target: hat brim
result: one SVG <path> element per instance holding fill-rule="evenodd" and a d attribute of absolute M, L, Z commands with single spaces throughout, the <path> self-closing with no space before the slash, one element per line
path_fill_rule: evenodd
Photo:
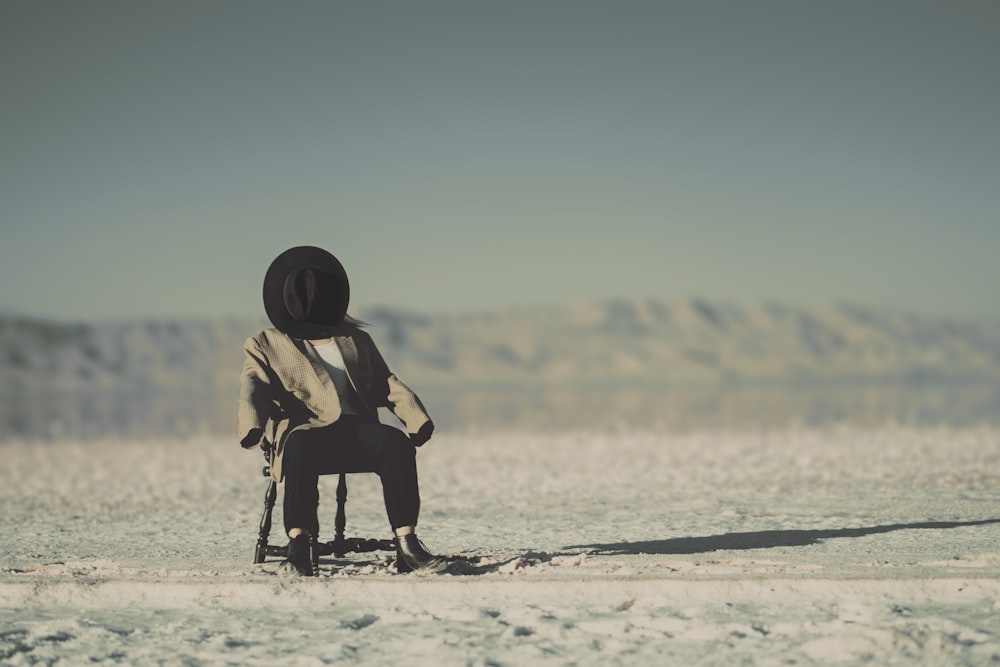
<path fill-rule="evenodd" d="M 274 327 L 293 338 L 308 339 L 318 339 L 331 337 L 339 328 L 349 305 L 349 284 L 346 271 L 340 261 L 328 251 L 312 246 L 298 246 L 286 250 L 273 260 L 266 273 L 263 285 L 263 297 L 265 312 Z M 293 317 L 287 308 L 284 297 L 285 281 L 292 272 L 303 268 L 311 268 L 333 276 L 343 281 L 344 291 L 342 303 L 333 304 L 332 310 L 337 317 L 331 317 L 331 323 L 318 323 L 299 320 Z"/>

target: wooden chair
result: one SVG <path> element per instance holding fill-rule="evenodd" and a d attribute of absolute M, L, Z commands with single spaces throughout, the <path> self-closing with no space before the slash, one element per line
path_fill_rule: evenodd
<path fill-rule="evenodd" d="M 345 508 L 347 494 L 346 473 L 339 473 L 339 480 L 336 493 L 337 507 L 335 522 L 335 538 L 330 542 L 319 542 L 319 524 L 318 517 L 314 517 L 310 542 L 310 554 L 314 569 L 318 566 L 319 556 L 332 555 L 340 559 L 350 552 L 361 553 L 383 550 L 395 552 L 395 546 L 391 540 L 354 537 L 345 538 L 346 517 Z M 263 476 L 269 479 L 264 499 L 264 510 L 261 518 L 258 538 L 254 556 L 254 563 L 263 563 L 268 556 L 287 558 L 287 545 L 273 546 L 268 543 L 272 522 L 272 515 L 277 496 L 277 482 L 270 478 L 270 465 L 265 465 L 262 470 Z M 265 459 L 269 460 L 269 450 L 264 449 Z"/>

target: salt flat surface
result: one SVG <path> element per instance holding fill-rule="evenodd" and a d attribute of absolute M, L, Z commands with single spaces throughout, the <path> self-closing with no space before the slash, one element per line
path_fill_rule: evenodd
<path fill-rule="evenodd" d="M 994 429 L 784 429 L 768 432 L 499 434 L 447 433 L 436 437 L 418 453 L 423 500 L 420 536 L 433 550 L 457 556 L 450 575 L 396 575 L 384 554 L 324 558 L 318 578 L 290 577 L 277 562 L 251 564 L 264 488 L 260 455 L 218 438 L 133 442 L 10 443 L 0 446 L 0 502 L 4 539 L 0 547 L 0 664 L 259 665 L 388 664 L 403 660 L 416 665 L 798 664 L 979 665 L 1000 663 L 1000 434 Z M 389 537 L 377 477 L 352 474 L 348 510 L 348 534 Z M 332 537 L 334 477 L 322 480 L 324 531 Z"/>

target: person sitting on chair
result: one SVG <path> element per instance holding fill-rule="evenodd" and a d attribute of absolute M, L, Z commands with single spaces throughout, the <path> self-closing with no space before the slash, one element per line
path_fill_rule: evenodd
<path fill-rule="evenodd" d="M 442 571 L 448 561 L 427 551 L 415 534 L 420 504 L 415 449 L 429 440 L 435 427 L 418 397 L 391 372 L 370 336 L 346 313 L 350 294 L 348 275 L 339 260 L 324 249 L 299 245 L 280 254 L 266 271 L 263 289 L 264 308 L 272 325 L 246 340 L 239 409 L 239 438 L 243 448 L 269 447 L 271 478 L 284 483 L 283 522 L 289 539 L 287 561 L 299 575 L 311 576 L 310 536 L 315 529 L 318 475 L 343 472 L 374 472 L 380 476 L 386 510 L 394 536 L 398 571 Z M 378 421 L 378 407 L 388 407 L 405 425 L 407 433 Z"/>

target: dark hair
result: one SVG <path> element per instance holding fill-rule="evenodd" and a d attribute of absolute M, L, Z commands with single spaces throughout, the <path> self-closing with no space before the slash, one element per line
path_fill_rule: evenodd
<path fill-rule="evenodd" d="M 371 324 L 362 320 L 353 317 L 349 315 L 345 314 L 343 318 L 343 321 L 348 324 L 359 328 L 363 328 L 367 327 L 372 326 Z"/>

